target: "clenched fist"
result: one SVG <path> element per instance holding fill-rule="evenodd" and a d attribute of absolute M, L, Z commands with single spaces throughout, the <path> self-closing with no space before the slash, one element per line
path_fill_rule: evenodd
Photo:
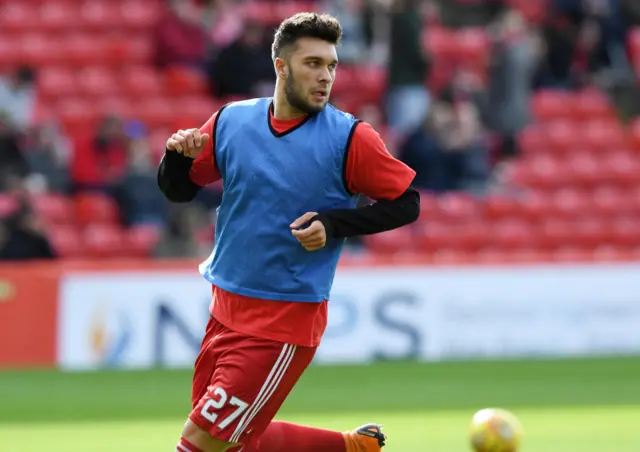
<path fill-rule="evenodd" d="M 174 134 L 167 140 L 166 147 L 167 150 L 177 152 L 191 158 L 196 158 L 208 144 L 210 137 L 208 134 L 201 134 L 199 129 L 195 128 L 194 129 L 180 130 Z"/>
<path fill-rule="evenodd" d="M 290 226 L 293 235 L 307 251 L 315 251 L 324 247 L 327 239 L 325 227 L 321 221 L 316 220 L 314 221 L 304 229 L 299 229 L 309 222 L 313 218 L 318 215 L 316 212 L 308 212 L 303 215 L 294 221 Z"/>

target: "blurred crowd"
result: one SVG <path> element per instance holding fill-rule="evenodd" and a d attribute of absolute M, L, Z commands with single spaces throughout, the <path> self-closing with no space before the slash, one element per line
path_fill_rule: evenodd
<path fill-rule="evenodd" d="M 417 171 L 415 186 L 425 192 L 442 193 L 464 191 L 480 197 L 501 189 L 501 174 L 520 153 L 518 136 L 532 122 L 531 95 L 541 89 L 576 90 L 591 87 L 607 91 L 624 85 L 634 92 L 636 83 L 626 41 L 631 28 L 640 24 L 640 2 L 632 0 L 552 0 L 546 1 L 464 0 L 328 0 L 312 2 L 263 1 L 252 6 L 241 0 L 166 0 L 151 30 L 155 48 L 154 71 L 181 65 L 197 73 L 206 84 L 210 97 L 223 100 L 272 95 L 274 77 L 270 49 L 273 30 L 282 15 L 308 6 L 338 16 L 345 31 L 340 50 L 341 72 L 361 66 L 374 67 L 384 74 L 385 83 L 378 99 L 358 100 L 337 88 L 331 102 L 375 126 L 383 136 L 390 151 Z M 191 205 L 169 205 L 156 186 L 156 168 L 165 137 L 154 137 L 148 125 L 139 119 L 105 115 L 96 130 L 69 132 L 54 117 L 37 118 L 39 67 L 8 67 L 0 80 L 0 195 L 0 259 L 56 258 L 62 254 L 48 234 L 47 223 L 38 217 L 33 200 L 46 193 L 60 194 L 70 199 L 85 194 L 110 199 L 117 208 L 118 222 L 125 228 L 143 227 L 157 232 L 149 253 L 158 257 L 201 257 L 209 253 L 213 235 L 210 225 L 220 198 L 220 186 L 205 189 Z M 188 111 L 190 105 L 175 105 Z"/>

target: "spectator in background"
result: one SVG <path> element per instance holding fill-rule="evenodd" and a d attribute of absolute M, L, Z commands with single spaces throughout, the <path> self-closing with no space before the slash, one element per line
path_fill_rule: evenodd
<path fill-rule="evenodd" d="M 343 37 L 340 45 L 338 51 L 340 62 L 346 64 L 354 64 L 368 59 L 367 53 L 368 49 L 365 37 L 363 9 L 365 0 L 325 0 L 323 10 L 336 17 L 340 20 L 343 32 Z"/>
<path fill-rule="evenodd" d="M 28 137 L 25 147 L 25 155 L 29 169 L 28 186 L 35 191 L 48 191 L 62 193 L 69 193 L 69 179 L 67 166 L 70 158 L 70 143 L 62 134 L 57 124 L 53 122 L 34 127 Z"/>
<path fill-rule="evenodd" d="M 219 97 L 259 97 L 264 93 L 272 91 L 275 77 L 274 70 L 264 26 L 256 20 L 250 19 L 246 22 L 244 30 L 240 37 L 228 46 L 220 51 L 218 55 L 213 60 L 209 70 L 209 74 L 212 90 Z"/>
<path fill-rule="evenodd" d="M 104 119 L 95 135 L 80 138 L 76 141 L 73 155 L 71 172 L 73 180 L 73 187 L 75 191 L 91 190 L 113 195 L 114 185 L 123 175 L 127 160 L 127 146 L 120 119 L 112 116 Z"/>
<path fill-rule="evenodd" d="M 535 40 L 529 32 L 525 17 L 517 10 L 506 7 L 491 25 L 489 30 L 493 43 L 489 73 L 488 102 L 490 113 L 487 118 L 489 127 L 500 136 L 503 143 L 501 157 L 514 157 L 517 153 L 517 135 L 530 123 L 530 100 L 532 93 L 532 86 L 538 60 L 538 52 Z"/>
<path fill-rule="evenodd" d="M 209 254 L 208 250 L 210 249 L 212 244 L 209 237 L 203 237 L 200 232 L 205 228 L 211 232 L 211 220 L 207 218 L 206 211 L 202 207 L 196 204 L 177 207 L 177 212 L 173 212 L 170 218 L 168 227 L 155 248 L 154 255 L 157 258 L 206 258 Z"/>
<path fill-rule="evenodd" d="M 20 207 L 17 211 L 5 218 L 0 220 L 0 261 L 5 261 L 45 259 L 52 259 L 57 257 L 51 245 L 43 232 L 41 227 L 27 203 L 23 201 Z"/>
<path fill-rule="evenodd" d="M 7 114 L 0 114 L 0 192 L 6 191 L 10 191 L 28 175 L 29 168 L 22 149 L 20 141 L 20 136 L 17 130 L 12 127 L 12 122 L 10 122 Z"/>
<path fill-rule="evenodd" d="M 157 168 L 151 158 L 151 150 L 147 135 L 147 131 L 143 124 L 136 121 L 125 123 L 125 133 L 129 139 L 128 146 L 128 159 L 126 171 L 119 187 L 119 200 L 125 222 L 128 226 L 145 225 L 163 226 L 166 222 L 168 217 L 168 204 L 157 186 Z"/>
<path fill-rule="evenodd" d="M 34 115 L 36 101 L 35 74 L 34 70 L 28 67 L 19 67 L 16 72 L 9 77 L 0 78 L 0 114 L 4 113 L 5 116 L 10 123 L 19 130 L 23 131 L 28 127 Z"/>
<path fill-rule="evenodd" d="M 171 0 L 163 17 L 157 22 L 155 35 L 156 41 L 156 62 L 159 67 L 165 67 L 173 65 L 182 65 L 204 70 L 206 56 L 210 46 L 211 40 L 202 19 L 202 7 L 194 0 Z"/>
<path fill-rule="evenodd" d="M 421 38 L 423 27 L 420 10 L 422 2 L 418 0 L 395 0 L 392 5 L 391 14 L 388 69 L 388 86 L 387 109 L 388 122 L 394 132 L 401 135 L 410 132 L 420 125 L 429 110 L 430 95 L 425 86 L 430 64 L 422 48 Z"/>
<path fill-rule="evenodd" d="M 488 159 L 487 150 L 482 144 L 481 127 L 478 112 L 470 101 L 459 101 L 454 104 L 450 99 L 443 99 L 434 104 L 423 125 L 411 134 L 400 149 L 400 159 L 416 171 L 415 187 L 439 193 L 458 190 L 484 191 L 488 176 Z"/>

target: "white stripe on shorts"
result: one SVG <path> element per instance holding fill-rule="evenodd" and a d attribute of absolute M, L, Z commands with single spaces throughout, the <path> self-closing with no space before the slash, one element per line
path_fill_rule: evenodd
<path fill-rule="evenodd" d="M 254 401 L 245 412 L 239 422 L 234 432 L 230 438 L 230 442 L 235 443 L 239 440 L 241 435 L 260 410 L 264 407 L 279 385 L 294 356 L 297 347 L 289 344 L 285 344 L 277 360 Z"/>
<path fill-rule="evenodd" d="M 177 451 L 175 452 L 192 452 L 189 449 L 184 446 L 180 444 L 177 445 Z"/>

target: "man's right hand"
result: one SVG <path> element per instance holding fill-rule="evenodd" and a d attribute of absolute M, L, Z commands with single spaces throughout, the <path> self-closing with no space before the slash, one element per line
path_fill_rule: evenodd
<path fill-rule="evenodd" d="M 199 129 L 195 128 L 194 129 L 180 130 L 174 134 L 167 140 L 166 149 L 169 151 L 174 151 L 195 159 L 208 144 L 210 137 L 208 134 L 201 134 Z"/>

